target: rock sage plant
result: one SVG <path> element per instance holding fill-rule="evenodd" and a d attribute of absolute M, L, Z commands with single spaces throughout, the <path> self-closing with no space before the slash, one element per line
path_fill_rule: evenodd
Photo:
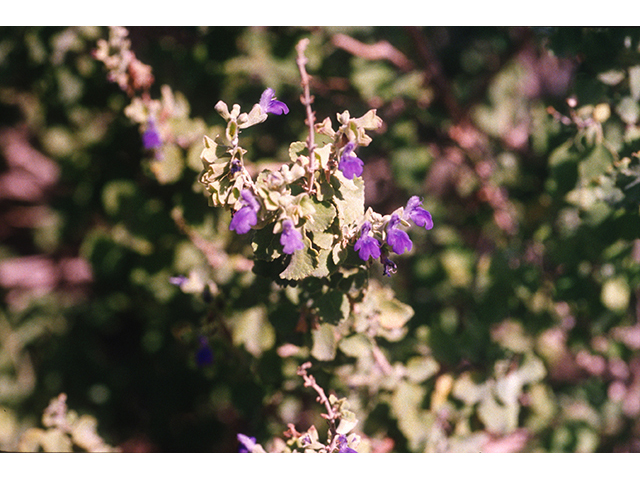
<path fill-rule="evenodd" d="M 390 253 L 401 254 L 412 249 L 412 243 L 405 229 L 413 223 L 428 230 L 434 227 L 430 213 L 423 209 L 417 196 L 412 197 L 407 204 L 388 215 L 382 215 L 365 206 L 363 173 L 364 163 L 355 153 L 356 148 L 368 146 L 373 139 L 366 133 L 381 128 L 382 120 L 373 109 L 358 117 L 353 117 L 348 110 L 337 115 L 337 127 L 328 117 L 319 123 L 314 123 L 305 64 L 304 41 L 298 47 L 303 91 L 302 101 L 307 108 L 307 123 L 311 126 L 307 142 L 294 141 L 289 148 L 289 160 L 277 170 L 263 170 L 254 180 L 246 169 L 247 151 L 240 146 L 240 135 L 243 130 L 266 121 L 270 114 L 281 115 L 289 113 L 287 105 L 276 99 L 274 90 L 268 88 L 248 113 L 242 113 L 240 105 L 229 106 L 220 100 L 215 109 L 227 123 L 224 139 L 204 137 L 204 149 L 201 156 L 204 168 L 199 180 L 205 187 L 210 206 L 226 207 L 233 214 L 229 228 L 241 235 L 254 231 L 252 246 L 259 269 L 276 273 L 279 284 L 306 286 L 313 279 L 320 279 L 323 287 L 310 299 L 320 320 L 328 320 L 337 323 L 347 316 L 349 309 L 343 307 L 363 294 L 368 282 L 359 281 L 355 290 L 356 280 L 366 274 L 373 261 L 380 260 L 386 276 L 396 271 L 395 263 L 389 257 Z M 330 290 L 340 292 L 337 304 L 342 314 L 321 307 L 322 299 Z M 316 145 L 314 133 L 322 134 L 330 139 L 326 144 Z"/>
<path fill-rule="evenodd" d="M 225 134 L 214 139 L 205 135 L 202 154 L 203 170 L 199 180 L 203 184 L 211 206 L 225 208 L 232 213 L 229 229 L 240 235 L 254 233 L 252 243 L 256 271 L 271 274 L 279 285 L 298 287 L 301 308 L 308 309 L 316 321 L 315 356 L 328 361 L 332 356 L 317 352 L 330 350 L 335 330 L 320 330 L 322 324 L 337 325 L 352 317 L 362 316 L 361 323 L 367 324 L 379 317 L 393 318 L 399 309 L 404 319 L 390 328 L 400 328 L 412 315 L 411 308 L 395 300 L 378 302 L 375 315 L 370 317 L 370 310 L 356 307 L 369 291 L 369 269 L 376 260 L 382 264 L 384 275 L 391 276 L 398 268 L 389 257 L 391 253 L 400 255 L 412 249 L 412 241 L 404 229 L 414 224 L 428 230 L 434 227 L 431 216 L 417 196 L 411 197 L 406 205 L 385 216 L 365 206 L 363 171 L 365 163 L 355 153 L 356 149 L 368 146 L 372 140 L 367 132 L 379 129 L 383 122 L 374 109 L 357 118 L 347 111 L 337 114 L 337 126 L 328 118 L 315 124 L 304 52 L 308 41 L 302 39 L 297 48 L 303 93 L 301 100 L 306 109 L 309 132 L 306 142 L 294 141 L 289 145 L 289 159 L 276 170 L 264 169 L 253 179 L 246 167 L 248 152 L 239 145 L 242 131 L 266 121 L 270 115 L 287 115 L 289 107 L 276 98 L 274 90 L 267 87 L 258 102 L 246 113 L 237 103 L 230 107 L 221 100 L 214 107 L 226 123 Z M 306 370 L 311 364 L 306 362 L 299 373 L 305 378 L 305 385 L 315 387 L 320 394 L 319 401 L 327 406 L 329 426 L 329 444 L 319 442 L 316 427 L 302 435 L 292 425 L 287 433 L 289 440 L 281 451 L 357 452 L 352 447 L 360 442 L 357 436 L 346 436 L 355 425 L 355 415 L 344 408 L 345 399 L 327 398 Z M 265 450 L 251 437 L 238 434 L 242 452 L 259 452 Z M 315 133 L 324 135 L 329 141 L 320 145 L 315 142 Z M 339 426 L 335 426 L 336 419 L 341 419 Z"/>

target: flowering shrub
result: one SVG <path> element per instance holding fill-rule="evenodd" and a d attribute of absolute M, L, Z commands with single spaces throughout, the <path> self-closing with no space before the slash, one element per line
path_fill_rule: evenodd
<path fill-rule="evenodd" d="M 320 452 L 638 451 L 640 371 L 637 312 L 640 281 L 638 136 L 640 88 L 640 36 L 637 29 L 507 28 L 214 28 L 208 29 L 32 28 L 0 32 L 0 156 L 0 240 L 0 449 L 9 450 Z"/>

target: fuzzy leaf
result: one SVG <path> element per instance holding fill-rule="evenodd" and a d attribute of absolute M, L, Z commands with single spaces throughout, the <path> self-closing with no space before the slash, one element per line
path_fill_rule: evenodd
<path fill-rule="evenodd" d="M 228 320 L 229 326 L 232 332 L 233 342 L 236 345 L 243 345 L 247 351 L 257 358 L 265 351 L 273 347 L 275 340 L 275 330 L 271 324 L 267 319 L 266 309 L 262 306 L 258 306 L 238 313 Z"/>
<path fill-rule="evenodd" d="M 303 150 L 307 147 L 306 143 L 301 141 L 291 142 L 289 149 L 289 156 L 292 162 L 296 162 L 298 157 Z"/>
<path fill-rule="evenodd" d="M 350 306 L 347 296 L 339 291 L 335 290 L 330 290 L 330 291 L 320 296 L 314 303 L 318 310 L 318 314 L 322 321 L 336 325 L 349 316 Z"/>
<path fill-rule="evenodd" d="M 364 214 L 364 181 L 359 177 L 354 177 L 353 180 L 348 180 L 338 171 L 332 182 L 335 189 L 335 194 L 333 201 L 337 208 L 339 221 L 341 226 L 349 226 L 355 224 Z"/>
<path fill-rule="evenodd" d="M 296 251 L 292 254 L 290 262 L 284 271 L 280 275 L 281 278 L 287 280 L 300 280 L 310 276 L 318 266 L 318 255 L 311 247 L 309 239 L 305 236 L 302 237 L 305 244 L 305 248 Z"/>
<path fill-rule="evenodd" d="M 414 315 L 414 311 L 410 306 L 405 304 L 394 298 L 392 299 L 381 302 L 380 307 L 380 318 L 379 322 L 382 327 L 388 329 L 395 329 L 403 327 Z"/>
<path fill-rule="evenodd" d="M 337 342 L 335 332 L 336 327 L 327 323 L 322 323 L 319 328 L 312 331 L 313 346 L 311 351 L 311 355 L 318 360 L 323 361 L 329 361 L 335 358 L 337 347 Z"/>
<path fill-rule="evenodd" d="M 312 204 L 315 210 L 315 214 L 311 215 L 307 220 L 305 224 L 306 229 L 312 232 L 325 232 L 331 225 L 336 215 L 336 209 L 330 202 L 318 202 L 312 199 Z"/>

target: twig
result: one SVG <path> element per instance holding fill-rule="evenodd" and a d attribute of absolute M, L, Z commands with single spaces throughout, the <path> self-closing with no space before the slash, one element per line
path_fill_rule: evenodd
<path fill-rule="evenodd" d="M 327 397 L 323 389 L 317 384 L 315 378 L 306 371 L 312 366 L 311 362 L 306 362 L 298 367 L 297 374 L 303 378 L 305 387 L 311 387 L 318 393 L 318 397 L 316 400 L 326 408 L 328 414 L 321 414 L 321 416 L 329 421 L 329 429 L 332 440 L 327 450 L 331 453 L 336 447 L 338 439 L 338 435 L 336 435 L 336 421 L 338 417 L 337 413 Z"/>
<path fill-rule="evenodd" d="M 307 184 L 307 188 L 310 193 L 313 189 L 313 176 L 316 169 L 314 152 L 315 146 L 314 132 L 315 124 L 315 114 L 312 108 L 313 98 L 310 94 L 310 77 L 306 70 L 306 65 L 308 61 L 304 54 L 304 52 L 309 43 L 309 38 L 304 38 L 298 42 L 296 48 L 298 55 L 296 60 L 300 73 L 303 92 L 301 96 L 301 102 L 306 108 L 306 122 L 309 128 L 309 132 L 307 140 L 307 147 L 309 156 L 309 160 Z"/>
<path fill-rule="evenodd" d="M 406 72 L 412 70 L 414 67 L 412 63 L 406 56 L 387 41 L 380 41 L 374 44 L 365 44 L 345 34 L 337 34 L 332 37 L 332 42 L 335 46 L 344 50 L 356 56 L 371 60 L 387 60 L 393 64 L 401 70 Z"/>

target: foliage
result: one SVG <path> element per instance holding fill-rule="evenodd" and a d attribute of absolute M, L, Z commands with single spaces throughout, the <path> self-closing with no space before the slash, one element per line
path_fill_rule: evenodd
<path fill-rule="evenodd" d="M 640 157 L 640 29 L 550 28 L 282 27 L 142 28 L 32 28 L 0 30 L 0 239 L 0 287 L 4 296 L 0 320 L 0 443 L 1 450 L 102 450 L 137 451 L 314 451 L 329 452 L 544 451 L 557 452 L 636 451 L 640 450 Z"/>

